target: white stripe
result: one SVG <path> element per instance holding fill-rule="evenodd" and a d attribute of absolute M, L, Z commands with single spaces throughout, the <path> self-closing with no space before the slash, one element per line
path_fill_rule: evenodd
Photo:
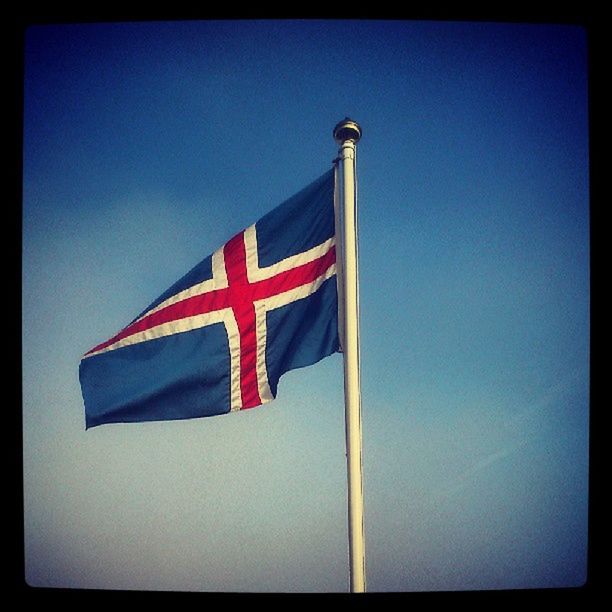
<path fill-rule="evenodd" d="M 261 268 L 259 268 L 257 238 L 254 224 L 245 230 L 244 238 L 246 253 L 246 260 L 248 280 L 252 282 L 269 279 L 278 274 L 311 262 L 325 255 L 335 244 L 335 238 L 333 237 L 314 247 L 306 251 L 286 258 L 277 263 Z"/>
<path fill-rule="evenodd" d="M 228 287 L 228 283 L 225 266 L 223 248 L 223 246 L 212 254 L 212 268 L 213 278 L 205 280 L 190 287 L 174 295 L 147 312 L 137 319 L 138 321 L 148 316 L 169 306 L 191 297 L 207 293 L 217 289 L 223 289 Z"/>
<path fill-rule="evenodd" d="M 203 327 L 217 323 L 226 323 L 227 316 L 234 318 L 233 312 L 230 307 L 223 309 L 167 322 L 143 331 L 137 332 L 99 350 L 88 354 L 83 358 L 90 357 L 121 348 L 175 334 L 194 330 Z"/>
<path fill-rule="evenodd" d="M 267 319 L 266 315 L 267 311 L 265 300 L 254 302 L 255 315 L 256 317 L 256 339 L 257 343 L 256 366 L 257 379 L 259 395 L 262 403 L 266 403 L 270 401 L 274 398 L 270 389 L 266 361 L 267 329 Z"/>
<path fill-rule="evenodd" d="M 240 365 L 240 335 L 236 319 L 232 309 L 228 308 L 224 321 L 227 334 L 230 356 L 230 412 L 239 411 L 242 407 Z"/>

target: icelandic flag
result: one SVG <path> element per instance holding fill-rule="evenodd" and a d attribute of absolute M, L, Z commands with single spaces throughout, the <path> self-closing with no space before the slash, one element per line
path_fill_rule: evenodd
<path fill-rule="evenodd" d="M 79 374 L 84 403 L 87 429 L 106 423 L 183 419 L 217 415 L 258 406 L 275 398 L 280 375 L 290 370 L 310 365 L 339 350 L 334 201 L 334 171 L 330 170 L 204 259 L 116 335 L 88 351 L 80 361 Z"/>

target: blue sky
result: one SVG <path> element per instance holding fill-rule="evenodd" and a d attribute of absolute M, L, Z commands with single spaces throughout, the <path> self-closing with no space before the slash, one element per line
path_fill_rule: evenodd
<path fill-rule="evenodd" d="M 582 585 L 586 579 L 589 423 L 589 177 L 587 37 L 583 29 L 572 25 L 426 21 L 197 21 L 33 26 L 26 31 L 24 65 L 23 216 L 23 387 L 25 578 L 33 586 L 139 590 L 345 592 L 348 588 L 342 363 L 340 354 L 282 377 L 275 402 L 241 414 L 177 422 L 108 425 L 85 431 L 77 368 L 82 353 L 113 335 L 202 258 L 328 169 L 336 153 L 332 127 L 347 114 L 360 123 L 364 134 L 358 148 L 363 436 L 368 590 L 388 592 L 551 588 Z"/>

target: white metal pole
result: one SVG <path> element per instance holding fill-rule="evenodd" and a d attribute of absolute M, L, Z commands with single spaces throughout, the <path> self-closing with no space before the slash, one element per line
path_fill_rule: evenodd
<path fill-rule="evenodd" d="M 361 137 L 361 127 L 355 122 L 347 118 L 336 125 L 333 136 L 339 145 L 339 160 L 341 164 L 342 187 L 341 191 L 342 263 L 342 273 L 341 277 L 344 308 L 342 309 L 343 329 L 342 345 L 344 356 L 345 416 L 348 495 L 349 559 L 350 571 L 350 589 L 352 593 L 366 592 L 365 567 L 362 449 L 359 350 L 358 275 L 356 225 L 356 200 L 355 177 L 356 144 Z"/>

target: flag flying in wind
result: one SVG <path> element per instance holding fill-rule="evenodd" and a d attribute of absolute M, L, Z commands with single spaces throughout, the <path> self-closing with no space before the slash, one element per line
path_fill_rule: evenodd
<path fill-rule="evenodd" d="M 81 360 L 79 374 L 84 401 L 87 428 L 107 423 L 181 419 L 209 416 L 255 407 L 275 398 L 280 375 L 290 370 L 310 365 L 339 350 L 334 209 L 334 171 L 330 170 L 204 259 L 115 336 L 88 351 Z"/>

